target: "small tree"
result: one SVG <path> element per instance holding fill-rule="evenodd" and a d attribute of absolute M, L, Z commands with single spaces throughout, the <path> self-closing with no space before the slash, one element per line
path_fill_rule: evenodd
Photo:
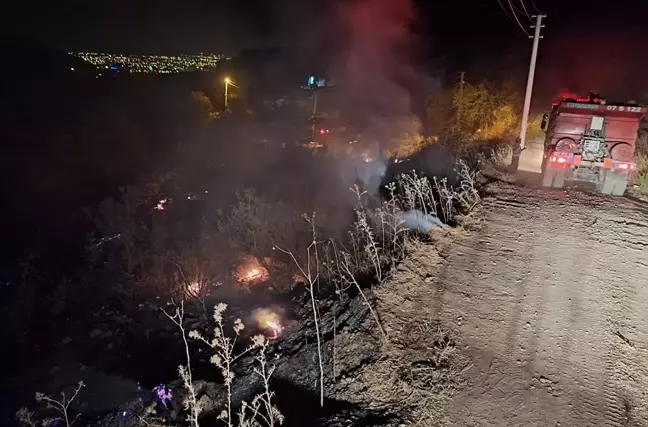
<path fill-rule="evenodd" d="M 404 133 L 395 142 L 394 148 L 387 150 L 385 154 L 389 158 L 403 158 L 419 151 L 430 144 L 434 143 L 434 139 L 422 135 L 417 133 L 416 134 Z"/>
<path fill-rule="evenodd" d="M 201 120 L 208 122 L 218 118 L 220 113 L 214 111 L 213 105 L 210 99 L 206 96 L 204 92 L 198 91 L 191 92 L 191 97 L 197 113 Z"/>
<path fill-rule="evenodd" d="M 147 277 L 145 273 L 150 255 L 150 246 L 148 242 L 149 231 L 142 219 L 142 212 L 149 205 L 154 205 L 155 198 L 144 185 L 123 187 L 119 198 L 105 198 L 101 203 L 97 211 L 92 213 L 91 218 L 95 225 L 97 237 L 90 239 L 87 245 L 87 255 L 90 263 L 96 270 L 100 277 L 109 278 L 112 287 L 110 291 L 126 302 L 137 296 L 139 289 L 133 284 L 139 284 Z"/>
<path fill-rule="evenodd" d="M 464 83 L 463 89 L 456 87 L 442 91 L 429 100 L 427 111 L 429 128 L 440 137 L 451 135 L 463 141 L 503 138 L 515 134 L 519 121 L 518 111 L 519 94 L 507 86 L 500 86 L 487 82 L 483 82 L 479 84 Z"/>
<path fill-rule="evenodd" d="M 267 263 L 266 258 L 271 257 L 275 262 L 277 253 L 272 251 L 275 246 L 281 247 L 293 253 L 302 255 L 306 253 L 306 246 L 304 242 L 308 242 L 310 231 L 295 208 L 289 204 L 271 199 L 260 195 L 251 189 L 244 189 L 236 193 L 237 203 L 228 214 L 221 217 L 218 226 L 218 231 L 231 248 L 230 252 L 235 258 L 229 260 L 236 265 L 241 262 L 240 256 L 254 256 L 274 277 L 274 273 L 286 273 L 280 269 L 284 264 L 280 262 Z"/>
<path fill-rule="evenodd" d="M 512 105 L 508 104 L 501 105 L 492 112 L 492 118 L 489 124 L 484 129 L 479 129 L 472 138 L 490 140 L 501 139 L 515 135 L 519 128 L 519 117 L 514 110 Z"/>

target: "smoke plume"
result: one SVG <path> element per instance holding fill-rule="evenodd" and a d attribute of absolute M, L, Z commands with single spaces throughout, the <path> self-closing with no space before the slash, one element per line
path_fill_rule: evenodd
<path fill-rule="evenodd" d="M 419 132 L 421 126 L 419 120 L 408 120 L 412 117 L 409 92 L 404 88 L 412 79 L 414 72 L 409 60 L 413 47 L 413 36 L 410 29 L 414 18 L 414 7 L 410 0 L 357 0 L 341 5 L 338 10 L 338 20 L 345 38 L 335 65 L 336 80 L 342 88 L 343 105 L 347 107 L 345 113 L 366 129 L 368 135 L 383 147 L 389 144 L 390 140 L 405 132 Z"/>
<path fill-rule="evenodd" d="M 413 112 L 411 89 L 430 79 L 417 75 L 411 59 L 418 44 L 411 28 L 415 20 L 415 9 L 411 0 L 353 0 L 340 3 L 335 11 L 335 16 L 338 38 L 330 74 L 336 83 L 337 103 L 345 121 L 360 131 L 361 143 L 373 161 L 369 163 L 359 160 L 354 162 L 353 172 L 356 178 L 370 194 L 377 195 L 380 181 L 387 167 L 382 158 L 382 153 L 397 143 L 399 137 L 404 134 L 416 134 L 422 130 L 421 121 Z"/>

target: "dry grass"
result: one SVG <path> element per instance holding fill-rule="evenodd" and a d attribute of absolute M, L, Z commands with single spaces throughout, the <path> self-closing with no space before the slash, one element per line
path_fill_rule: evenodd
<path fill-rule="evenodd" d="M 73 426 L 79 417 L 78 413 L 76 417 L 72 418 L 69 413 L 70 406 L 84 386 L 84 382 L 79 382 L 76 388 L 72 393 L 67 396 L 65 392 L 61 392 L 61 396 L 58 400 L 42 393 L 36 393 L 35 397 L 36 401 L 43 404 L 42 412 L 47 415 L 40 416 L 34 412 L 30 411 L 26 408 L 21 408 L 16 414 L 16 418 L 19 423 L 25 426 L 34 427 L 41 425 L 43 426 L 60 425 L 67 427 Z"/>
<path fill-rule="evenodd" d="M 295 265 L 299 270 L 301 277 L 305 278 L 307 287 L 310 297 L 311 305 L 313 312 L 313 319 L 315 324 L 318 355 L 320 394 L 320 406 L 324 407 L 324 370 L 322 358 L 322 346 L 318 315 L 318 309 L 315 295 L 317 287 L 319 286 L 320 274 L 320 266 L 318 246 L 315 222 L 315 213 L 312 217 L 304 216 L 304 219 L 310 224 L 312 232 L 312 241 L 306 250 L 306 263 L 302 266 L 293 253 L 287 250 L 277 247 L 278 250 L 285 254 L 289 255 Z"/>
<path fill-rule="evenodd" d="M 438 298 L 434 277 L 443 265 L 443 261 L 435 245 L 446 246 L 462 231 L 438 230 L 434 235 L 435 247 L 414 241 L 408 243 L 408 257 L 397 269 L 389 280 L 375 290 L 376 308 L 386 333 L 391 337 L 389 343 L 383 346 L 379 359 L 360 368 L 353 378 L 341 379 L 337 385 L 342 398 L 355 402 L 370 401 L 377 407 L 396 410 L 406 415 L 407 425 L 425 427 L 444 426 L 446 421 L 445 409 L 455 390 L 462 386 L 463 371 L 470 366 L 468 362 L 456 349 L 457 345 L 454 333 L 434 319 L 434 305 Z M 338 345 L 340 353 L 344 352 L 343 344 L 347 342 L 358 342 L 357 338 L 340 339 Z M 338 358 L 343 361 L 348 357 L 342 354 Z M 353 347 L 349 351 L 358 351 Z"/>
<path fill-rule="evenodd" d="M 170 320 L 179 327 L 183 337 L 187 364 L 179 366 L 178 371 L 186 392 L 183 401 L 184 408 L 188 415 L 188 423 L 193 427 L 200 427 L 200 416 L 206 408 L 206 403 L 197 398 L 198 394 L 195 383 L 192 377 L 191 362 L 187 337 L 201 341 L 213 351 L 210 362 L 221 371 L 226 389 L 226 404 L 218 417 L 227 427 L 274 427 L 282 424 L 284 419 L 282 415 L 272 401 L 274 394 L 270 388 L 270 380 L 275 368 L 267 363 L 266 355 L 268 347 L 268 342 L 263 335 L 254 336 L 251 344 L 240 353 L 235 353 L 236 343 L 244 327 L 240 318 L 235 320 L 231 336 L 226 333 L 224 316 L 227 306 L 222 303 L 214 306 L 213 319 L 215 324 L 212 338 L 208 340 L 200 332 L 193 330 L 187 333 L 184 327 L 184 306 L 177 307 L 173 315 L 164 312 Z M 235 375 L 233 368 L 236 361 L 242 357 L 251 353 L 257 362 L 254 372 L 261 378 L 263 385 L 263 390 L 253 398 L 252 402 L 232 402 L 232 388 Z M 240 403 L 240 409 L 236 418 L 232 408 L 238 403 Z"/>
<path fill-rule="evenodd" d="M 485 154 L 480 154 L 479 159 L 480 165 L 483 175 L 497 180 L 509 183 L 515 183 L 517 180 L 516 175 L 510 172 L 510 167 L 512 160 L 512 145 L 504 143 L 489 143 Z"/>
<path fill-rule="evenodd" d="M 640 192 L 645 195 L 648 195 L 648 154 L 642 153 L 637 156 L 637 164 L 636 183 Z"/>
<path fill-rule="evenodd" d="M 383 339 L 384 353 L 378 363 L 363 368 L 358 384 L 369 384 L 370 393 L 366 400 L 405 407 L 419 426 L 433 425 L 439 418 L 436 412 L 440 400 L 446 399 L 456 385 L 456 366 L 453 338 L 430 319 L 419 317 L 425 312 L 424 307 L 404 307 L 402 298 L 412 301 L 433 301 L 433 297 L 419 293 L 430 286 L 418 283 L 425 274 L 404 279 L 399 266 L 409 253 L 416 252 L 416 257 L 428 260 L 435 250 L 416 243 L 416 234 L 429 234 L 449 236 L 446 224 L 456 221 L 462 230 L 473 230 L 481 226 L 481 200 L 478 190 L 478 173 L 460 161 L 456 166 L 460 181 L 459 186 L 451 186 L 446 179 L 428 178 L 411 171 L 387 187 L 392 197 L 377 208 L 369 210 L 368 195 L 356 187 L 351 190 L 356 194 L 355 218 L 345 238 L 321 237 L 313 215 L 297 222 L 293 211 L 284 205 L 280 206 L 250 191 L 239 193 L 237 204 L 229 214 L 204 222 L 214 234 L 201 241 L 188 258 L 159 250 L 167 268 L 171 269 L 174 288 L 181 288 L 183 296 L 193 300 L 201 296 L 202 285 L 191 294 L 193 284 L 212 282 L 215 265 L 237 267 L 242 254 L 255 257 L 272 278 L 292 271 L 302 278 L 310 295 L 316 328 L 319 328 L 317 295 L 322 281 L 335 283 L 340 299 L 350 287 L 358 291 L 372 314 L 373 327 Z M 283 419 L 272 405 L 268 382 L 273 371 L 266 369 L 264 352 L 267 344 L 257 341 L 243 353 L 255 353 L 260 365 L 258 373 L 265 380 L 266 390 L 249 404 L 245 403 L 237 425 L 232 409 L 231 388 L 234 377 L 233 364 L 241 355 L 233 355 L 234 343 L 244 325 L 237 320 L 232 338 L 228 337 L 223 328 L 224 306 L 218 305 L 213 313 L 216 326 L 213 339 L 207 340 L 195 331 L 185 333 L 183 322 L 184 310 L 180 308 L 167 316 L 182 330 L 188 365 L 179 371 L 186 390 L 185 405 L 191 427 L 198 427 L 203 406 L 195 394 L 187 337 L 201 340 L 215 352 L 212 361 L 223 375 L 229 398 L 221 417 L 227 426 L 276 425 Z M 134 262 L 142 258 L 139 251 L 131 258 L 129 240 L 123 239 L 125 269 L 144 276 L 149 264 Z M 231 257 L 209 265 L 210 275 L 201 275 L 203 264 L 190 260 L 211 259 L 204 255 L 223 249 L 222 242 L 230 249 Z M 359 276 L 380 285 L 377 289 L 378 302 L 372 304 L 358 280 Z M 317 329 L 320 375 L 320 396 L 323 405 L 325 367 L 322 362 L 323 344 Z M 416 211 L 427 225 L 416 230 L 408 228 L 406 213 Z M 165 241 L 154 233 L 148 236 L 155 247 Z M 258 420 L 262 413 L 275 413 L 275 418 Z M 269 253 L 274 253 L 270 263 L 265 262 Z M 277 266 L 290 271 L 277 271 Z"/>
<path fill-rule="evenodd" d="M 460 231 L 466 233 L 470 233 L 479 230 L 483 227 L 485 218 L 484 206 L 481 203 L 472 210 L 468 212 L 457 215 L 456 220 L 458 228 L 450 231 Z M 436 237 L 439 233 L 434 233 Z"/>
<path fill-rule="evenodd" d="M 349 238 L 345 241 L 330 239 L 318 242 L 313 218 L 306 218 L 313 231 L 311 244 L 300 258 L 283 249 L 277 249 L 290 256 L 309 290 L 314 313 L 318 312 L 316 296 L 314 291 L 320 280 L 336 283 L 338 294 L 342 299 L 348 289 L 355 288 L 361 295 L 373 318 L 368 326 L 382 338 L 383 349 L 379 361 L 361 368 L 353 379 L 340 379 L 339 387 L 344 388 L 343 398 L 356 402 L 360 395 L 373 404 L 406 410 L 414 426 L 442 426 L 444 403 L 460 384 L 461 370 L 467 365 L 455 353 L 454 336 L 425 315 L 425 305 L 434 302 L 431 287 L 422 281 L 428 273 L 410 274 L 403 273 L 400 262 L 411 263 L 406 254 L 413 254 L 422 264 L 422 270 L 431 271 L 440 262 L 436 250 L 417 241 L 406 225 L 402 214 L 407 210 L 419 210 L 423 215 L 459 223 L 459 229 L 438 227 L 429 235 L 436 244 L 445 244 L 458 234 L 480 228 L 482 219 L 481 200 L 477 187 L 478 174 L 469 169 L 465 163 L 459 163 L 457 171 L 461 179 L 459 187 L 451 187 L 445 179 L 429 179 L 414 172 L 400 177 L 398 188 L 403 192 L 396 194 L 397 184 L 387 186 L 393 197 L 375 209 L 367 209 L 363 198 L 367 196 L 356 187 L 352 189 L 358 201 L 355 208 L 356 220 L 349 231 Z M 347 353 L 356 349 L 344 338 L 350 334 L 344 331 L 341 336 L 333 337 L 333 371 L 336 378 L 336 363 L 351 358 Z M 366 291 L 359 285 L 357 277 L 370 274 L 379 286 L 374 289 L 379 301 L 372 305 Z M 408 307 L 403 301 L 421 302 L 423 307 Z M 324 395 L 322 384 L 323 366 L 320 362 L 320 396 Z M 323 347 L 318 340 L 319 357 L 321 362 Z"/>

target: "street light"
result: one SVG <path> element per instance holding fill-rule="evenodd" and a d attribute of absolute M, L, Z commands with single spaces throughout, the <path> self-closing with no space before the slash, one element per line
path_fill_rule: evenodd
<path fill-rule="evenodd" d="M 225 85 L 224 96 L 224 105 L 226 109 L 228 106 L 228 89 L 230 85 L 234 87 L 238 87 L 231 79 L 230 77 L 225 77 L 224 80 Z"/>

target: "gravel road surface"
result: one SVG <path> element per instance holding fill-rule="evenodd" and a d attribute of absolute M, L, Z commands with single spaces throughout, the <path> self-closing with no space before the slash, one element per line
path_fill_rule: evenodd
<path fill-rule="evenodd" d="M 453 324 L 473 365 L 465 374 L 468 384 L 453 400 L 450 410 L 451 426 L 648 426 L 648 206 L 625 198 L 613 198 L 572 190 L 548 190 L 497 184 L 492 186 L 485 227 L 478 232 L 451 245 L 436 281 L 436 293 L 432 309 L 440 321 Z"/>

